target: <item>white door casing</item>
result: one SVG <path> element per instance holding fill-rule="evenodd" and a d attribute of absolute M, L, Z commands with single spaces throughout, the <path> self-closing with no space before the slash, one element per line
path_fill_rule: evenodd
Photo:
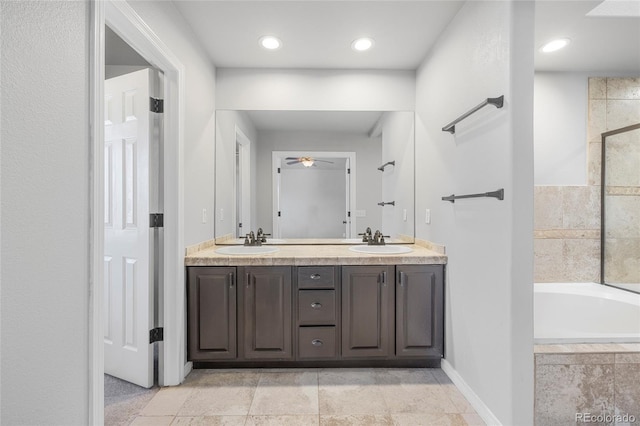
<path fill-rule="evenodd" d="M 105 80 L 105 119 L 104 180 L 105 186 L 104 215 L 105 229 L 103 314 L 104 318 L 104 329 L 105 373 L 147 388 L 153 386 L 153 351 L 149 339 L 149 331 L 153 326 L 154 275 L 153 262 L 153 235 L 149 226 L 149 215 L 157 206 L 157 182 L 152 182 L 152 176 L 157 176 L 158 162 L 152 160 L 150 145 L 153 121 L 149 107 L 151 73 L 148 69 Z"/>
<path fill-rule="evenodd" d="M 116 0 L 103 0 L 89 3 L 91 19 L 90 39 L 90 101 L 92 162 L 90 183 L 92 219 L 91 225 L 90 256 L 91 269 L 89 285 L 92 293 L 89 313 L 90 355 L 89 424 L 102 424 L 104 420 L 104 337 L 103 329 L 104 233 L 103 217 L 104 213 L 103 179 L 104 159 L 104 111 L 105 23 L 157 69 L 163 71 L 162 95 L 164 99 L 164 115 L 162 132 L 163 168 L 162 192 L 165 212 L 163 233 L 164 255 L 160 267 L 165 278 L 162 284 L 164 298 L 160 301 L 164 339 L 159 345 L 160 362 L 158 379 L 161 386 L 172 386 L 180 384 L 191 370 L 192 364 L 186 360 L 186 341 L 184 277 L 184 173 L 185 67 L 178 58 L 127 2 Z"/>

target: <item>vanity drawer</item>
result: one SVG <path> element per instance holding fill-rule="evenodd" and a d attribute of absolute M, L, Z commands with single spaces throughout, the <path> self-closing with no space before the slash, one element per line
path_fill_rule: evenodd
<path fill-rule="evenodd" d="M 298 293 L 298 325 L 336 325 L 336 295 L 335 290 L 300 290 Z"/>
<path fill-rule="evenodd" d="M 335 266 L 306 266 L 304 267 L 298 267 L 298 288 L 302 289 L 309 288 L 335 288 Z"/>
<path fill-rule="evenodd" d="M 336 332 L 335 327 L 299 327 L 298 344 L 298 354 L 300 359 L 336 358 Z"/>

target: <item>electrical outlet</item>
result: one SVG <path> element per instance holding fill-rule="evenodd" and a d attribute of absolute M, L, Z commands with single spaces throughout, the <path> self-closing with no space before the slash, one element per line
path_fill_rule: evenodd
<path fill-rule="evenodd" d="M 425 222 L 426 224 L 430 224 L 431 222 L 431 214 L 430 209 L 426 209 L 425 212 Z"/>
<path fill-rule="evenodd" d="M 406 223 L 407 219 L 407 209 L 403 209 L 403 221 L 405 221 Z"/>
<path fill-rule="evenodd" d="M 205 224 L 207 223 L 207 210 L 208 209 L 204 208 L 202 210 L 202 223 Z"/>

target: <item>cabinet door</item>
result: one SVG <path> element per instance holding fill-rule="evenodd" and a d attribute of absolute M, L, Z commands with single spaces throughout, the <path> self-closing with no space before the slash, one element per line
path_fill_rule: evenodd
<path fill-rule="evenodd" d="M 343 358 L 367 357 L 387 357 L 392 353 L 393 319 L 393 267 L 381 266 L 344 266 L 342 270 L 342 354 Z"/>
<path fill-rule="evenodd" d="M 243 315 L 244 327 L 244 357 L 248 359 L 290 359 L 292 355 L 292 288 L 291 267 L 245 267 L 243 281 Z"/>
<path fill-rule="evenodd" d="M 236 329 L 236 268 L 230 267 L 189 267 L 188 272 L 188 351 L 190 360 L 197 360 L 233 359 L 237 356 Z"/>
<path fill-rule="evenodd" d="M 396 355 L 400 357 L 405 356 L 424 356 L 435 355 L 442 356 L 443 352 L 443 270 L 441 265 L 414 265 L 410 266 L 397 266 L 396 289 Z"/>

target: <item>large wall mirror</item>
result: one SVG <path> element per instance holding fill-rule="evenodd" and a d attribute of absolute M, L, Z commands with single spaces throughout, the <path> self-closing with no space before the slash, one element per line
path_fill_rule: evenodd
<path fill-rule="evenodd" d="M 247 233 L 260 229 L 268 235 L 267 242 L 275 244 L 328 243 L 357 243 L 367 228 L 384 233 L 387 243 L 414 242 L 414 111 L 253 111 L 217 110 L 216 115 L 215 236 L 217 244 L 242 244 Z"/>

